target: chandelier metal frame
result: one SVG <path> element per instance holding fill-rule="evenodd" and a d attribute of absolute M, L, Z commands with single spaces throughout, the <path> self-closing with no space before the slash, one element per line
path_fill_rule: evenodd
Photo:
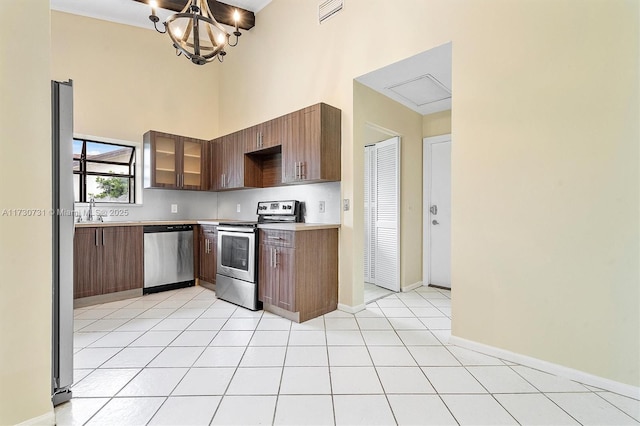
<path fill-rule="evenodd" d="M 149 2 L 152 14 L 148 17 L 153 23 L 156 31 L 162 34 L 167 33 L 172 40 L 177 56 L 183 55 L 196 65 L 203 65 L 217 59 L 222 63 L 226 54 L 225 46 L 235 47 L 238 43 L 241 34 L 238 26 L 240 17 L 237 8 L 234 13 L 235 29 L 233 33 L 236 42 L 231 43 L 231 36 L 221 24 L 216 21 L 209 7 L 207 0 L 188 0 L 184 8 L 179 12 L 172 15 L 163 23 L 164 30 L 159 29 L 157 24 L 160 20 L 156 13 L 157 3 L 152 0 Z M 176 30 L 171 28 L 171 24 L 181 20 L 189 20 L 184 32 L 180 33 Z M 203 45 L 201 38 L 202 27 L 206 28 L 206 38 Z M 214 32 L 212 26 L 218 31 L 217 38 Z"/>

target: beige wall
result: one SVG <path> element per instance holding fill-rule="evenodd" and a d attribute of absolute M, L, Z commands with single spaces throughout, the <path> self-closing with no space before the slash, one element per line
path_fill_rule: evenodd
<path fill-rule="evenodd" d="M 343 110 L 343 198 L 362 199 L 360 148 L 354 141 L 353 78 L 452 40 L 453 54 L 453 160 L 452 229 L 453 331 L 455 335 L 634 385 L 640 385 L 639 259 L 638 44 L 638 3 L 634 1 L 558 0 L 551 4 L 537 1 L 405 1 L 401 7 L 391 7 L 388 1 L 352 0 L 345 9 L 322 25 L 317 24 L 317 3 L 291 0 L 275 0 L 258 14 L 258 25 L 243 38 L 222 69 L 220 124 L 222 134 L 323 100 Z M 357 304 L 362 273 L 361 211 L 355 209 L 343 213 L 340 246 L 340 303 Z M 380 34 L 380 22 L 399 22 L 391 36 Z"/>
<path fill-rule="evenodd" d="M 401 171 L 400 182 L 401 187 L 400 200 L 401 211 L 400 254 L 400 286 L 405 287 L 422 280 L 422 138 L 422 116 L 397 102 L 355 81 L 353 85 L 353 109 L 354 175 L 360 177 L 356 184 L 362 186 L 356 193 L 364 194 L 363 178 L 364 172 L 364 145 L 387 139 L 394 135 L 400 136 Z M 355 216 L 359 214 L 361 219 L 357 221 L 353 232 L 360 239 L 364 239 L 364 198 L 354 196 L 352 205 Z M 354 301 L 355 305 L 363 303 L 362 297 L 363 283 L 354 284 L 355 296 L 361 298 Z M 354 268 L 363 269 L 362 265 L 356 266 L 354 261 Z"/>
<path fill-rule="evenodd" d="M 27 419 L 52 414 L 50 395 L 51 387 L 51 219 L 48 214 L 51 204 L 51 143 L 50 114 L 49 3 L 45 1 L 3 0 L 0 5 L 0 128 L 0 384 L 0 424 L 14 424 Z M 35 217 L 18 217 L 9 215 L 10 209 L 45 209 L 47 214 Z"/>
<path fill-rule="evenodd" d="M 168 37 L 150 30 L 52 11 L 51 16 L 52 38 L 51 48 L 52 62 L 52 78 L 60 80 L 74 79 L 74 131 L 79 134 L 141 142 L 143 134 L 150 129 L 210 140 L 218 134 L 218 95 L 219 71 L 222 64 L 215 63 L 197 67 L 183 57 L 177 57 Z"/>
<path fill-rule="evenodd" d="M 429 137 L 448 134 L 451 134 L 451 110 L 448 110 L 430 114 L 423 116 L 422 133 L 424 137 Z"/>
<path fill-rule="evenodd" d="M 0 37 L 2 80 L 0 123 L 0 204 L 9 208 L 47 208 L 50 204 L 50 79 L 77 79 L 76 118 L 79 132 L 132 140 L 147 129 L 176 123 L 175 131 L 206 138 L 210 132 L 225 133 L 323 100 L 343 110 L 343 198 L 362 197 L 361 174 L 356 173 L 359 148 L 354 143 L 353 78 L 448 41 L 453 41 L 453 217 L 452 254 L 454 335 L 568 366 L 632 385 L 639 386 L 640 215 L 638 53 L 639 4 L 635 1 L 558 0 L 553 3 L 525 0 L 517 2 L 460 0 L 406 1 L 400 9 L 385 1 L 351 0 L 343 12 L 319 27 L 315 2 L 275 0 L 258 15 L 259 26 L 243 36 L 222 67 L 212 64 L 199 68 L 172 56 L 171 49 L 159 60 L 168 40 L 152 32 L 131 29 L 143 46 L 128 47 L 117 31 L 54 15 L 52 52 L 49 47 L 48 1 L 3 0 L 0 4 Z M 0 270 L 3 282 L 0 300 L 0 423 L 13 423 L 50 413 L 50 249 L 46 243 L 34 251 L 33 241 L 50 238 L 50 218 L 0 218 Z M 362 281 L 362 236 L 353 231 L 362 226 L 358 210 L 343 213 L 341 234 L 340 301 L 351 305 L 357 300 L 357 283 Z M 381 36 L 379 22 L 400 22 L 392 37 Z M 71 40 L 80 33 L 98 43 L 85 52 L 77 50 L 82 41 Z M 205 83 L 209 75 L 224 82 L 219 91 Z M 182 113 L 177 110 L 187 102 L 200 108 Z M 190 90 L 174 88 L 178 80 Z M 54 63 L 50 74 L 49 53 Z"/>

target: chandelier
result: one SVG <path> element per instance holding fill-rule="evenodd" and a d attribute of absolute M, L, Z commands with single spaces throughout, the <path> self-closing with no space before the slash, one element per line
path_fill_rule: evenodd
<path fill-rule="evenodd" d="M 203 65 L 216 59 L 222 62 L 226 53 L 224 49 L 227 45 L 232 47 L 236 46 L 241 35 L 238 27 L 240 18 L 238 10 L 234 11 L 233 17 L 235 24 L 235 29 L 233 33 L 236 42 L 230 43 L 231 36 L 221 24 L 217 22 L 210 10 L 207 0 L 189 0 L 181 12 L 173 14 L 163 23 L 165 30 L 160 30 L 157 25 L 159 19 L 156 14 L 157 0 L 150 0 L 151 12 L 149 18 L 153 23 L 156 31 L 163 34 L 168 33 L 178 56 L 183 55 L 196 65 Z"/>

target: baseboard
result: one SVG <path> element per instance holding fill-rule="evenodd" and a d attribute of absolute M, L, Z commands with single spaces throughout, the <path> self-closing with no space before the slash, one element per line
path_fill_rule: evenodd
<path fill-rule="evenodd" d="M 143 295 L 143 291 L 140 287 L 140 289 L 135 289 L 99 295 L 94 296 L 90 296 L 82 298 L 74 299 L 74 309 L 80 308 L 106 303 L 129 299 L 132 298 L 140 297 Z"/>
<path fill-rule="evenodd" d="M 55 412 L 52 408 L 50 411 L 44 414 L 37 417 L 32 418 L 18 424 L 18 426 L 54 426 L 56 423 Z"/>
<path fill-rule="evenodd" d="M 358 312 L 362 311 L 366 309 L 366 305 L 364 304 L 359 305 L 355 306 L 343 305 L 345 304 L 338 303 L 338 310 L 349 313 L 354 314 Z"/>
<path fill-rule="evenodd" d="M 452 335 L 449 342 L 451 344 L 472 350 L 488 355 L 546 372 L 552 374 L 570 379 L 580 383 L 599 388 L 636 399 L 640 399 L 640 387 L 626 384 L 578 370 L 532 357 L 462 338 Z"/>
<path fill-rule="evenodd" d="M 423 286 L 423 282 L 422 281 L 418 281 L 420 282 L 417 282 L 401 288 L 401 292 L 408 292 L 416 289 Z"/>

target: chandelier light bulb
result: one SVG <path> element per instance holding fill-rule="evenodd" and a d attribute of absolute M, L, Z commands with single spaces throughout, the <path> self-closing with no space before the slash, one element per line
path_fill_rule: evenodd
<path fill-rule="evenodd" d="M 158 21 L 152 19 L 156 17 L 156 10 L 158 6 L 156 0 L 151 0 L 149 1 L 149 5 L 151 8 L 151 14 L 150 18 L 154 23 Z"/>
<path fill-rule="evenodd" d="M 237 9 L 235 9 L 233 14 L 233 18 L 235 23 L 235 30 L 238 31 L 239 19 L 240 21 L 240 15 Z"/>
<path fill-rule="evenodd" d="M 176 38 L 181 38 L 183 33 L 181 29 L 177 27 L 175 27 L 171 30 L 172 32 Z"/>
<path fill-rule="evenodd" d="M 222 45 L 223 44 L 225 43 L 225 39 L 226 39 L 224 34 L 219 34 L 218 39 L 218 44 Z"/>

